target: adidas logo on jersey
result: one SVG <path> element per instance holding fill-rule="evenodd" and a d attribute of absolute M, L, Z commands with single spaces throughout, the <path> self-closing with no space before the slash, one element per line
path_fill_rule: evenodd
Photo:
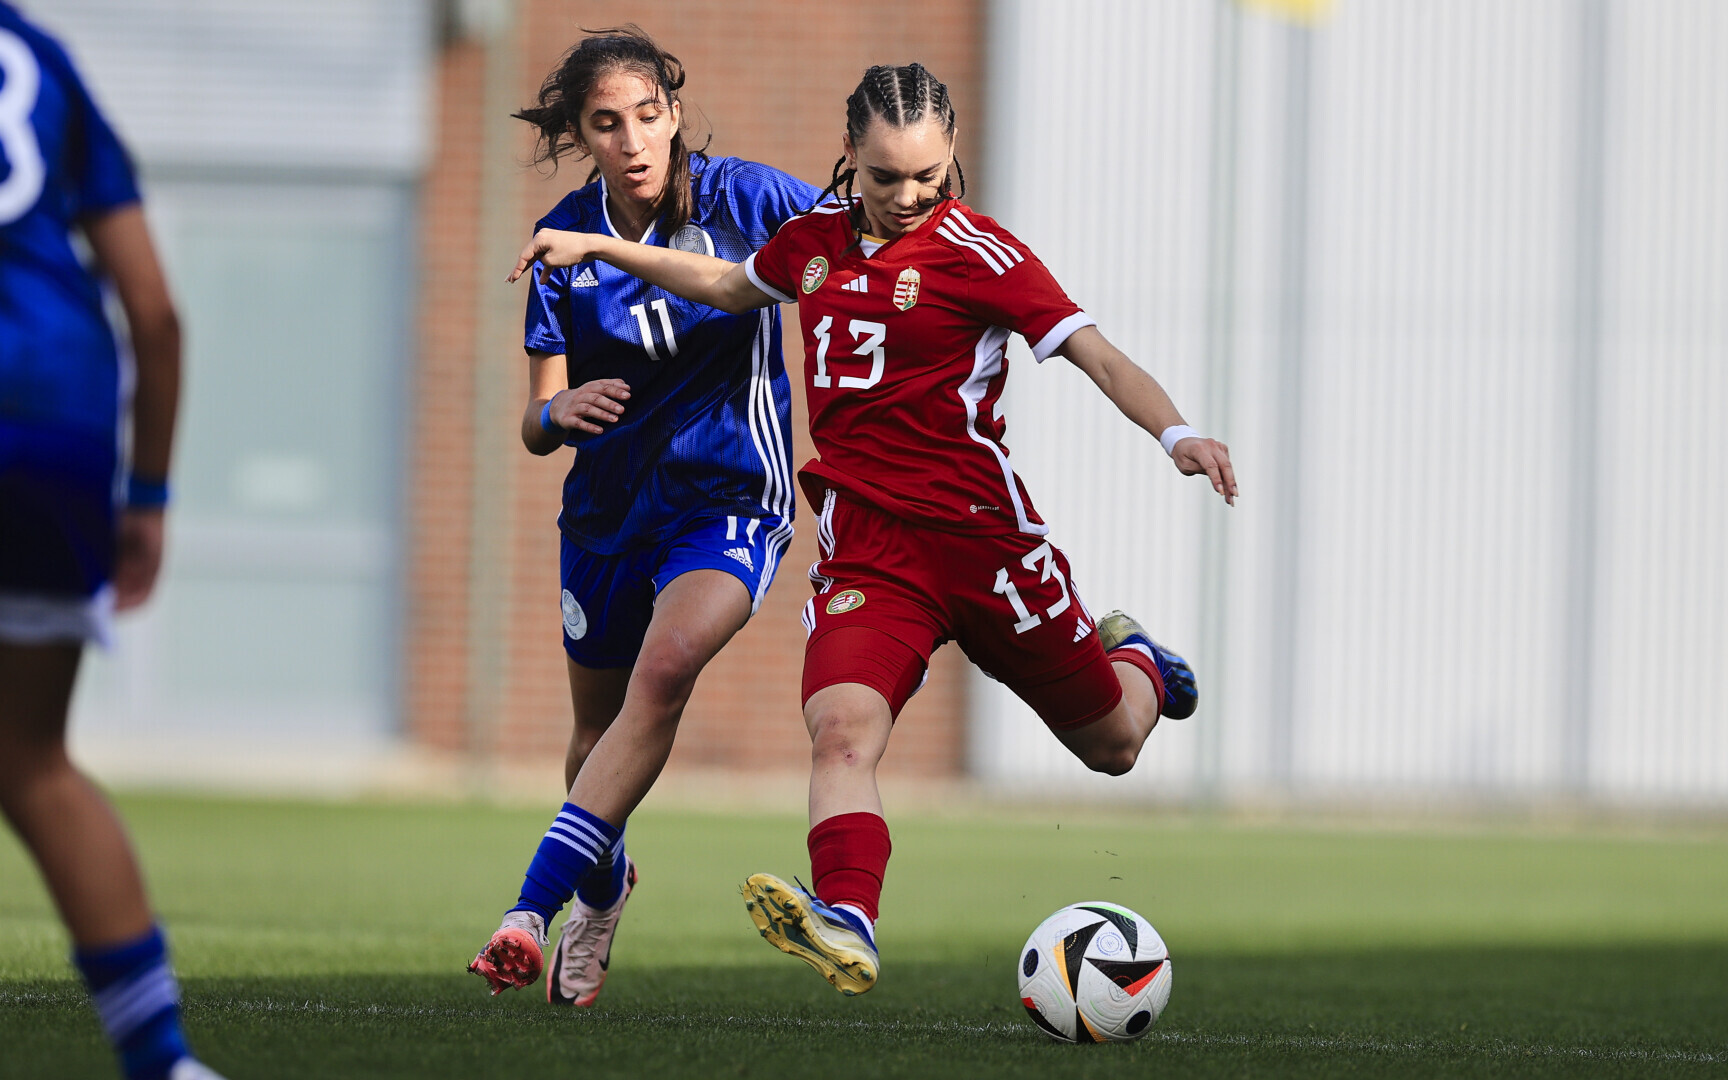
<path fill-rule="evenodd" d="M 754 572 L 754 566 L 749 549 L 744 547 L 735 547 L 724 552 L 725 555 L 733 559 Z"/>
<path fill-rule="evenodd" d="M 1076 630 L 1073 641 L 1078 642 L 1092 632 L 1094 628 L 1083 618 L 1077 620 Z"/>
<path fill-rule="evenodd" d="M 841 287 L 843 291 L 849 291 L 861 293 L 866 293 L 868 290 L 868 280 L 866 276 L 862 275 L 852 281 L 848 282 Z"/>
<path fill-rule="evenodd" d="M 572 281 L 572 288 L 598 287 L 599 283 L 592 265 L 584 267 L 581 271 Z"/>

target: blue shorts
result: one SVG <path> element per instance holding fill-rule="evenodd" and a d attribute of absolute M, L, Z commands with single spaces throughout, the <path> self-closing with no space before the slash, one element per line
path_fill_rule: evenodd
<path fill-rule="evenodd" d="M 107 640 L 115 546 L 117 450 L 113 442 L 82 432 L 0 421 L 0 639 L 25 645 L 56 641 Z"/>
<path fill-rule="evenodd" d="M 752 615 L 758 609 L 793 533 L 791 523 L 771 514 L 756 518 L 734 516 L 694 523 L 689 529 L 658 544 L 613 555 L 594 555 L 564 538 L 561 547 L 563 646 L 574 663 L 591 668 L 633 667 L 652 617 L 656 596 L 674 579 L 692 570 L 709 569 L 730 573 L 741 581 L 752 598 Z"/>

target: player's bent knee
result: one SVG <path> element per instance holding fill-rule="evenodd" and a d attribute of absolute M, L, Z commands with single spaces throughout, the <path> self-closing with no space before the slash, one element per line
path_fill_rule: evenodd
<path fill-rule="evenodd" d="M 1081 760 L 1090 770 L 1112 776 L 1124 775 L 1132 770 L 1138 759 L 1138 747 L 1126 744 L 1119 744 L 1090 750 L 1081 756 Z"/>
<path fill-rule="evenodd" d="M 811 716 L 812 746 L 812 762 L 819 767 L 825 765 L 848 767 L 873 766 L 880 757 L 881 751 L 873 718 L 838 710 L 825 710 Z"/>
<path fill-rule="evenodd" d="M 29 739 L 13 743 L 0 743 L 0 804 L 7 803 L 44 782 L 52 782 L 59 774 L 73 772 L 73 767 L 62 746 L 44 745 Z"/>
<path fill-rule="evenodd" d="M 688 698 L 702 669 L 704 658 L 695 650 L 681 643 L 661 645 L 651 653 L 646 652 L 639 657 L 632 675 L 632 690 L 658 701 L 679 703 Z"/>

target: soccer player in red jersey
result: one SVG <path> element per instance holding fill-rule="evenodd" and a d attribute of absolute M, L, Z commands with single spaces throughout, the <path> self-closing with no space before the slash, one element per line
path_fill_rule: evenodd
<path fill-rule="evenodd" d="M 1124 415 L 1159 439 L 1181 473 L 1203 474 L 1230 504 L 1238 491 L 1226 446 L 1192 431 L 1158 383 L 1108 342 L 1024 243 L 953 196 L 955 115 L 945 86 L 919 64 L 872 67 L 849 99 L 843 155 L 829 189 L 846 195 L 790 223 L 742 264 L 581 233 L 541 231 L 523 252 L 512 281 L 536 261 L 558 268 L 597 258 L 682 296 L 734 312 L 786 301 L 800 303 L 811 430 L 819 456 L 800 471 L 801 486 L 820 514 L 821 559 L 810 571 L 817 592 L 805 609 L 804 715 L 813 743 L 809 838 L 814 894 L 759 873 L 743 886 L 751 916 L 770 943 L 807 961 L 847 995 L 869 990 L 880 968 L 872 931 L 891 844 L 874 775 L 897 715 L 923 680 L 929 655 L 945 640 L 957 640 L 971 660 L 1030 704 L 1062 743 L 1092 770 L 1127 773 L 1160 716 L 1191 715 L 1198 699 L 1190 667 L 1120 611 L 1095 622 L 1070 585 L 1069 567 L 1008 461 L 998 407 L 1008 369 L 1004 349 L 1011 332 L 1023 335 L 1038 362 L 1059 354 L 1085 372 Z"/>

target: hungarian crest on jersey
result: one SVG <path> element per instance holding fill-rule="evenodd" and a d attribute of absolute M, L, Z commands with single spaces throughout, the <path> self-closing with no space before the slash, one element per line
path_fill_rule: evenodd
<path fill-rule="evenodd" d="M 801 281 L 802 292 L 807 295 L 813 292 L 821 286 L 828 276 L 829 268 L 827 260 L 821 256 L 815 256 L 807 263 Z"/>
<path fill-rule="evenodd" d="M 918 270 L 909 267 L 902 270 L 897 279 L 893 294 L 893 302 L 900 311 L 908 311 L 918 302 L 921 284 L 921 276 Z"/>

